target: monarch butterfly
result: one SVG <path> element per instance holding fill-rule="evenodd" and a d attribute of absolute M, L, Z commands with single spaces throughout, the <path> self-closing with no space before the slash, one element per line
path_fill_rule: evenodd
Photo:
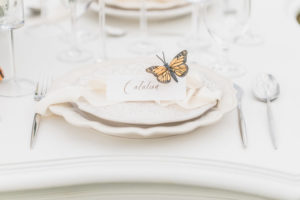
<path fill-rule="evenodd" d="M 0 80 L 1 82 L 4 78 L 4 74 L 1 68 L 0 69 Z"/>
<path fill-rule="evenodd" d="M 172 61 L 171 61 L 169 65 L 165 60 L 164 52 L 163 55 L 163 59 L 161 58 L 157 55 L 158 58 L 162 61 L 164 65 L 160 66 L 153 66 L 146 69 L 146 72 L 151 73 L 156 77 L 159 82 L 164 83 L 169 83 L 171 80 L 171 76 L 174 80 L 174 81 L 178 82 L 178 80 L 176 76 L 180 77 L 184 77 L 188 72 L 188 65 L 186 64 L 187 58 L 187 50 L 183 50 L 174 57 Z"/>

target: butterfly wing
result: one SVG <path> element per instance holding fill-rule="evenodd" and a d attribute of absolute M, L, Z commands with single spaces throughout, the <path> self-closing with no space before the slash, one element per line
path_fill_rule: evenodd
<path fill-rule="evenodd" d="M 172 70 L 173 70 L 176 75 L 180 77 L 184 77 L 187 74 L 188 70 L 188 65 L 186 65 L 187 57 L 187 52 L 188 51 L 184 50 L 182 51 L 174 57 L 174 58 L 170 63 L 169 65 Z"/>
<path fill-rule="evenodd" d="M 0 69 L 0 81 L 4 79 L 4 74 L 1 68 Z"/>
<path fill-rule="evenodd" d="M 168 70 L 161 75 L 157 77 L 157 80 L 162 83 L 169 83 L 171 80 L 171 75 L 169 70 Z"/>
<path fill-rule="evenodd" d="M 147 67 L 146 71 L 153 74 L 155 76 L 156 76 L 158 81 L 162 83 L 169 83 L 171 80 L 171 75 L 169 70 L 164 66 L 153 66 L 148 68 Z"/>

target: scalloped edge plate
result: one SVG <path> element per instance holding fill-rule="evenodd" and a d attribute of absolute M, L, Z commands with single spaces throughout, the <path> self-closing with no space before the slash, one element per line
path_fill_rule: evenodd
<path fill-rule="evenodd" d="M 146 126 L 125 124 L 102 120 L 94 117 L 88 116 L 81 112 L 78 112 L 77 108 L 70 104 L 58 105 L 54 105 L 49 108 L 53 113 L 61 116 L 69 123 L 75 126 L 82 127 L 91 128 L 104 134 L 122 137 L 131 138 L 152 138 L 163 137 L 182 134 L 190 132 L 200 127 L 207 126 L 217 122 L 227 113 L 234 109 L 237 104 L 236 96 L 236 92 L 231 81 L 210 70 L 199 66 L 198 69 L 213 81 L 223 92 L 223 96 L 218 105 L 203 115 L 191 120 L 177 123 L 154 125 L 150 126 Z"/>

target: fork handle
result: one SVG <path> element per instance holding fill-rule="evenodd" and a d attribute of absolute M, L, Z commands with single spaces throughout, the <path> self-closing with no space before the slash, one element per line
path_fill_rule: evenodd
<path fill-rule="evenodd" d="M 33 121 L 31 134 L 30 147 L 32 150 L 36 137 L 36 135 L 38 131 L 41 119 L 41 115 L 37 113 L 35 113 L 34 116 Z"/>

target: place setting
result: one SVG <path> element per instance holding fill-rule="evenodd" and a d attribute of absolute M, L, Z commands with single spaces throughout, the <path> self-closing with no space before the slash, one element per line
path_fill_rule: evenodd
<path fill-rule="evenodd" d="M 192 131 L 199 127 L 209 125 L 214 123 L 221 119 L 225 114 L 235 108 L 236 104 L 235 91 L 230 81 L 207 69 L 196 66 L 190 66 L 187 62 L 188 52 L 184 50 L 174 57 L 169 65 L 161 55 L 160 62 L 155 56 L 149 60 L 142 59 L 109 61 L 105 62 L 100 65 L 96 65 L 86 66 L 70 73 L 55 81 L 52 86 L 54 88 L 47 92 L 47 96 L 37 104 L 37 112 L 41 115 L 51 115 L 53 114 L 61 116 L 69 123 L 75 126 L 92 128 L 102 133 L 129 138 L 151 138 L 168 136 L 182 134 Z M 107 70 L 103 69 L 102 65 L 106 67 Z"/>
<path fill-rule="evenodd" d="M 249 9 L 251 1 L 244 0 L 234 4 L 218 0 L 197 2 L 192 17 L 192 25 L 197 27 L 199 15 L 201 11 L 204 25 L 211 36 L 224 52 L 222 56 L 216 56 L 215 62 L 205 66 L 196 62 L 190 62 L 189 57 L 200 56 L 198 51 L 180 50 L 172 57 L 167 49 L 162 49 L 151 42 L 147 32 L 147 26 L 148 12 L 175 8 L 192 5 L 193 1 L 145 1 L 137 1 L 133 0 L 125 3 L 120 0 L 113 0 L 101 3 L 93 1 L 85 2 L 87 7 L 98 4 L 100 32 L 98 36 L 101 42 L 98 47 L 102 53 L 100 60 L 78 67 L 59 77 L 54 77 L 48 73 L 35 83 L 30 80 L 17 78 L 14 53 L 13 30 L 20 27 L 24 24 L 24 14 L 22 0 L 18 0 L 15 4 L 4 5 L 0 23 L 0 27 L 11 32 L 11 52 L 13 67 L 13 77 L 9 79 L 4 78 L 5 73 L 1 70 L 1 96 L 14 97 L 29 95 L 34 93 L 33 98 L 36 102 L 31 135 L 30 145 L 32 149 L 37 141 L 39 128 L 44 116 L 60 116 L 68 123 L 74 126 L 93 129 L 103 134 L 127 138 L 157 138 L 185 134 L 196 130 L 200 127 L 214 125 L 228 113 L 237 108 L 238 123 L 242 145 L 246 148 L 248 144 L 248 138 L 246 124 L 247 119 L 242 108 L 242 101 L 245 91 L 233 78 L 245 75 L 245 70 L 229 59 L 226 53 L 239 36 L 243 36 L 244 30 L 248 30 L 247 24 L 249 12 L 242 12 Z M 141 37 L 129 46 L 137 56 L 133 58 L 111 59 L 105 57 L 106 45 L 105 16 L 108 8 L 130 10 L 139 14 Z M 271 140 L 275 149 L 277 149 L 277 144 L 274 127 L 274 121 L 269 103 L 279 97 L 279 86 L 272 75 L 262 75 L 256 81 L 252 94 L 259 100 L 267 103 L 268 124 L 270 131 Z M 71 15 L 71 29 L 73 33 L 70 49 L 59 54 L 57 58 L 60 62 L 73 63 L 80 63 L 94 58 L 86 51 L 82 51 L 78 43 L 79 38 L 76 32 L 76 26 L 77 14 Z M 198 33 L 195 28 L 190 38 L 182 37 L 182 42 L 193 39 L 195 43 L 202 43 L 198 38 L 194 38 Z M 75 9 L 76 1 L 70 3 L 71 9 Z M 156 54 L 160 48 L 160 53 Z"/>
<path fill-rule="evenodd" d="M 143 194 L 150 199 L 162 196 L 166 199 L 202 199 L 208 197 L 214 199 L 299 199 L 298 178 L 300 162 L 290 156 L 299 150 L 298 142 L 300 137 L 297 133 L 298 75 L 295 71 L 300 60 L 297 56 L 298 49 L 299 7 L 288 8 L 293 14 L 288 24 L 285 10 L 280 6 L 288 3 L 282 1 L 228 0 L 0 0 L 0 199 L 15 199 L 6 197 L 18 191 L 19 199 L 24 198 L 23 193 L 39 193 L 36 198 L 44 192 L 51 196 L 50 188 L 59 200 L 64 195 L 73 199 L 73 191 L 98 198 L 99 187 L 103 189 L 104 197 L 114 199 L 129 199 L 132 189 L 131 184 L 145 185 L 146 190 L 157 186 L 159 195 L 137 188 L 138 199 Z M 171 184 L 190 190 L 182 195 L 180 190 L 170 191 L 179 198 L 162 195 Z M 120 183 L 121 193 L 117 198 L 117 190 L 106 188 L 113 188 Z M 297 4 L 291 1 L 287 7 Z M 192 186 L 196 192 L 191 194 Z M 79 195 L 78 199 L 86 199 Z"/>
<path fill-rule="evenodd" d="M 228 113 L 237 108 L 237 112 L 241 143 L 244 148 L 248 148 L 248 133 L 242 103 L 244 92 L 242 88 L 228 79 L 208 69 L 195 64 L 188 64 L 188 52 L 184 50 L 179 53 L 168 63 L 165 59 L 165 55 L 148 58 L 116 60 L 107 61 L 100 64 L 94 64 L 76 69 L 55 80 L 48 76 L 38 83 L 34 97 L 37 102 L 32 129 L 30 145 L 32 149 L 38 137 L 39 125 L 42 121 L 43 116 L 60 116 L 68 123 L 74 126 L 94 129 L 101 134 L 127 138 L 142 139 L 156 138 L 180 135 L 189 133 L 201 127 L 214 125 Z M 280 87 L 272 75 L 262 74 L 255 79 L 252 94 L 258 100 L 266 103 L 270 138 L 274 148 L 278 149 L 275 130 L 275 123 L 271 108 L 271 102 L 279 97 Z"/>

